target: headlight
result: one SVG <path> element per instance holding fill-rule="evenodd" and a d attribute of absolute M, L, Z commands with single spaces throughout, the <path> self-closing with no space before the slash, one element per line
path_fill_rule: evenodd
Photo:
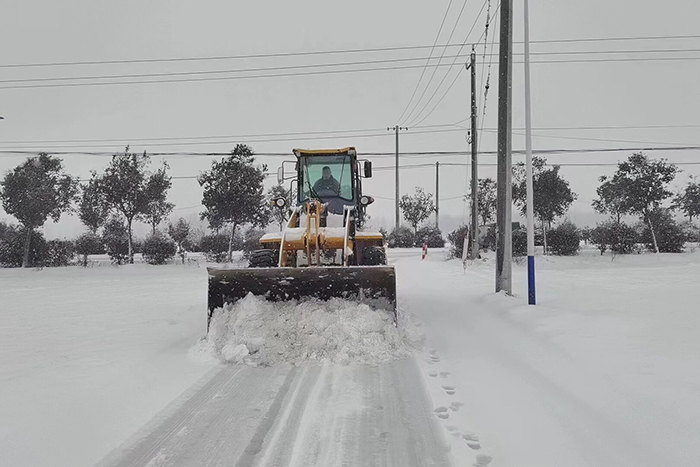
<path fill-rule="evenodd" d="M 370 198 L 366 196 L 362 196 L 360 199 L 360 203 L 365 206 L 369 204 L 370 202 Z"/>
<path fill-rule="evenodd" d="M 286 204 L 286 200 L 283 198 L 277 198 L 275 201 L 276 205 L 281 208 L 285 206 Z"/>

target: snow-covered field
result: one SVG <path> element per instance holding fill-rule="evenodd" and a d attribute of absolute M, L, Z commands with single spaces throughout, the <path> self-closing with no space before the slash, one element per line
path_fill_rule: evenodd
<path fill-rule="evenodd" d="M 700 464 L 700 316 L 700 254 L 619 256 L 614 262 L 589 250 L 574 258 L 538 258 L 538 307 L 524 306 L 525 269 L 515 266 L 515 298 L 493 294 L 493 264 L 490 258 L 464 268 L 459 261 L 444 261 L 444 251 L 430 251 L 427 261 L 420 261 L 420 250 L 392 250 L 389 259 L 396 265 L 400 308 L 414 315 L 428 341 L 414 356 L 372 366 L 332 363 L 334 358 L 316 358 L 313 365 L 258 368 L 203 358 L 200 340 L 206 327 L 206 269 L 197 265 L 99 267 L 0 271 L 0 465 L 16 467 L 121 465 L 198 465 L 196 454 L 216 455 L 238 465 L 445 465 L 536 466 L 691 466 Z M 393 346 L 371 340 L 378 349 L 398 357 L 407 349 L 385 334 Z M 357 332 L 385 329 L 376 318 Z M 230 356 L 244 360 L 238 340 Z M 348 317 L 363 311 L 347 306 Z"/>

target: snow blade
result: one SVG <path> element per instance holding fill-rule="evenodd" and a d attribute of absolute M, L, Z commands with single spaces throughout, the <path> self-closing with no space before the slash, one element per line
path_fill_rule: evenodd
<path fill-rule="evenodd" d="M 289 267 L 224 269 L 208 268 L 209 279 L 207 331 L 214 311 L 225 304 L 233 303 L 251 293 L 257 296 L 264 296 L 267 300 L 274 301 L 296 300 L 308 297 L 324 300 L 328 300 L 334 297 L 365 302 L 376 308 L 387 309 L 396 321 L 396 288 L 394 266 L 351 266 L 347 267 L 329 266 L 295 268 Z"/>

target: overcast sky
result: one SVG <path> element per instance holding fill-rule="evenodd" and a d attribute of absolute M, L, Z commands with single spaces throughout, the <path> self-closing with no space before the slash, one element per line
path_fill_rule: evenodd
<path fill-rule="evenodd" d="M 119 151 L 128 143 L 135 151 L 228 151 L 236 141 L 248 142 L 259 152 L 290 152 L 295 147 L 313 148 L 354 146 L 362 153 L 394 151 L 394 137 L 385 128 L 396 123 L 413 94 L 431 48 L 408 50 L 240 59 L 0 68 L 0 149 Z M 219 56 L 433 45 L 449 1 L 368 1 L 340 2 L 312 0 L 252 2 L 228 1 L 75 1 L 27 0 L 3 3 L 0 25 L 0 65 Z M 629 41 L 534 43 L 531 52 L 665 50 L 661 52 L 573 55 L 533 55 L 533 61 L 568 60 L 558 64 L 532 63 L 533 127 L 566 129 L 535 130 L 534 149 L 563 148 L 572 149 L 700 144 L 699 90 L 700 38 Z M 531 38 L 535 41 L 567 39 L 699 35 L 700 4 L 696 1 L 589 0 L 584 2 L 531 1 Z M 401 137 L 402 151 L 467 151 L 466 130 L 445 126 L 469 118 L 469 73 L 461 71 L 470 46 L 466 46 L 454 67 L 440 66 Z M 97 81 L 11 81 L 27 79 L 228 70 L 409 58 L 422 60 L 356 65 L 343 68 L 414 67 L 368 72 L 169 83 L 56 87 L 41 88 L 37 84 L 88 83 Z M 469 0 L 452 34 L 463 0 L 453 0 L 438 43 L 474 42 L 483 32 L 486 19 L 483 0 Z M 594 224 L 597 219 L 590 207 L 599 175 L 612 172 L 613 167 L 562 167 L 562 172 L 579 196 L 569 215 L 578 224 Z M 446 230 L 453 228 L 462 220 L 466 167 L 446 166 L 441 170 L 441 221 Z M 364 189 L 378 198 L 371 213 L 375 224 L 393 224 L 393 171 L 379 169 Z M 195 218 L 202 194 L 195 179 L 174 180 L 169 197 L 179 208 L 173 215 Z M 109 156 L 65 155 L 67 170 L 82 178 L 105 167 Z M 434 191 L 434 167 L 405 169 L 401 173 L 401 192 L 412 191 L 416 185 Z M 196 175 L 211 163 L 208 157 L 167 157 L 173 176 Z M 550 155 L 550 163 L 613 163 L 629 155 L 624 153 Z M 523 127 L 523 67 L 514 65 L 514 128 Z M 72 236 L 83 230 L 76 217 L 64 216 L 58 224 L 46 223 L 46 236 Z M 498 68 L 494 66 L 483 127 L 495 128 Z M 297 141 L 279 141 L 280 137 L 235 137 L 271 133 L 329 132 L 338 130 L 362 130 L 350 136 L 296 134 Z M 403 157 L 401 164 L 465 162 L 465 156 Z M 650 153 L 678 162 L 700 161 L 700 151 Z M 22 162 L 26 156 L 0 153 L 1 174 Z M 515 2 L 515 41 L 522 41 L 522 4 Z M 245 76 L 241 72 L 213 75 L 179 75 L 144 80 Z M 495 132 L 483 131 L 482 151 L 495 150 Z M 480 45 L 477 83 L 484 83 L 487 68 Z M 690 174 L 700 174 L 700 166 L 687 165 L 676 184 L 682 185 Z M 420 95 L 436 67 L 427 67 L 415 98 Z M 252 75 L 316 71 L 321 68 L 246 73 Z M 284 157 L 259 157 L 274 171 Z M 375 157 L 375 167 L 391 167 L 394 158 Z M 451 64 L 459 48 L 448 48 L 442 63 Z M 494 166 L 481 167 L 481 176 L 495 176 Z M 514 149 L 523 148 L 523 137 L 514 135 Z M 460 73 L 446 97 L 435 107 L 456 75 Z M 612 58 L 625 60 L 575 63 L 570 60 L 607 60 Z M 485 154 L 481 159 L 486 165 L 496 160 Z M 480 110 L 483 105 L 483 85 L 479 86 Z M 624 128 L 620 127 L 671 126 L 675 128 Z M 180 137 L 178 144 L 161 138 Z M 619 127 L 592 130 L 580 127 Z M 0 210 L 0 219 L 12 219 Z"/>

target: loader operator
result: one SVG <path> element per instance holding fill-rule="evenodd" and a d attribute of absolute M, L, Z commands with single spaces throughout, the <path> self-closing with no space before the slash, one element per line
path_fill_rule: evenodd
<path fill-rule="evenodd" d="M 340 183 L 333 177 L 330 166 L 324 166 L 322 170 L 322 177 L 314 183 L 313 188 L 314 193 L 321 197 L 334 196 L 338 196 L 340 193 Z"/>

